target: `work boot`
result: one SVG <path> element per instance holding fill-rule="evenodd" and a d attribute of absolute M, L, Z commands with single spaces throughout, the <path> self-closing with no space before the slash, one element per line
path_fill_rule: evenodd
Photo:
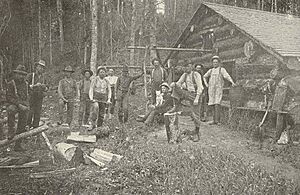
<path fill-rule="evenodd" d="M 200 136 L 199 127 L 197 127 L 196 126 L 194 135 L 193 140 L 194 142 L 198 142 L 200 140 Z"/>

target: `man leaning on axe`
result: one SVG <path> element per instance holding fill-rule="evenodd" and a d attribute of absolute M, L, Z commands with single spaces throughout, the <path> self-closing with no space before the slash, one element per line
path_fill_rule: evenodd
<path fill-rule="evenodd" d="M 27 80 L 29 84 L 29 99 L 30 109 L 27 122 L 27 126 L 35 128 L 39 126 L 39 124 L 41 115 L 43 99 L 45 95 L 45 93 L 48 89 L 45 78 L 44 71 L 46 65 L 44 60 L 39 61 L 35 63 L 35 68 L 34 72 L 27 75 Z"/>

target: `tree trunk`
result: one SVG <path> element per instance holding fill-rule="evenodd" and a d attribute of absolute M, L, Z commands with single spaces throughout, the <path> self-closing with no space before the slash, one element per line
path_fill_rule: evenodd
<path fill-rule="evenodd" d="M 91 9 L 92 17 L 92 25 L 91 34 L 92 42 L 91 51 L 90 68 L 96 76 L 95 72 L 96 73 L 97 58 L 97 54 L 98 36 L 98 7 L 97 0 L 92 0 L 92 6 L 91 4 L 92 11 Z"/>
<path fill-rule="evenodd" d="M 261 0 L 261 10 L 264 10 L 264 0 Z"/>
<path fill-rule="evenodd" d="M 146 13 L 150 13 L 150 18 L 148 22 L 150 26 L 149 29 L 150 33 L 150 46 L 152 47 L 156 46 L 156 9 L 155 2 L 148 0 L 146 6 Z M 157 57 L 156 55 L 156 51 L 154 50 L 150 50 L 150 60 Z"/>
<path fill-rule="evenodd" d="M 60 41 L 60 51 L 63 52 L 64 48 L 64 36 L 63 31 L 64 33 L 63 28 L 63 15 L 62 4 L 62 0 L 57 0 L 57 4 L 58 20 L 59 25 Z"/>
<path fill-rule="evenodd" d="M 112 62 L 113 58 L 113 25 L 112 14 L 111 12 L 110 21 L 110 59 Z"/>
<path fill-rule="evenodd" d="M 260 10 L 261 8 L 260 4 L 260 0 L 257 0 L 257 9 Z"/>
<path fill-rule="evenodd" d="M 83 63 L 84 67 L 86 67 L 87 61 L 88 42 L 87 35 L 87 29 L 88 27 L 86 17 L 86 5 L 87 4 L 83 3 L 83 12 L 84 28 L 84 40 L 85 38 L 84 45 L 84 52 Z"/>
<path fill-rule="evenodd" d="M 130 40 L 130 44 L 131 46 L 135 46 L 135 35 L 136 19 L 136 0 L 133 0 L 132 3 L 132 10 L 133 8 L 132 12 L 131 25 Z M 130 51 L 130 63 L 129 61 L 130 66 L 134 66 L 135 62 L 134 64 L 134 57 L 135 51 L 136 50 L 132 49 Z"/>
<path fill-rule="evenodd" d="M 173 21 L 176 21 L 176 16 L 177 4 L 177 0 L 174 0 L 174 4 L 173 17 Z"/>
<path fill-rule="evenodd" d="M 53 63 L 52 61 L 53 61 L 52 46 L 52 19 L 51 4 L 51 0 L 49 0 L 49 64 L 51 68 Z"/>
<path fill-rule="evenodd" d="M 104 50 L 105 44 L 104 45 L 105 33 L 105 20 L 104 22 L 105 18 L 105 0 L 102 0 L 102 10 L 101 15 L 102 13 L 101 24 L 101 55 L 103 56 L 105 55 L 104 51 L 105 52 Z"/>
<path fill-rule="evenodd" d="M 42 53 L 42 32 L 41 17 L 41 0 L 38 0 L 38 45 L 39 51 L 38 55 L 39 59 L 41 59 Z"/>
<path fill-rule="evenodd" d="M 277 13 L 277 0 L 274 0 L 274 12 Z"/>

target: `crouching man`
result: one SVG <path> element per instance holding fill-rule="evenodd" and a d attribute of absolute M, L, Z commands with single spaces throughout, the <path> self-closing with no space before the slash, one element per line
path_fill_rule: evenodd
<path fill-rule="evenodd" d="M 7 83 L 7 91 L 6 95 L 7 95 L 8 108 L 7 106 L 8 118 L 8 139 L 14 139 L 12 138 L 16 135 L 14 134 L 20 134 L 24 132 L 25 132 L 26 122 L 27 124 L 27 118 L 29 110 L 29 101 L 28 88 L 28 84 L 26 81 L 27 72 L 25 70 L 25 66 L 21 65 L 17 65 L 19 66 L 13 72 L 13 79 Z M 14 150 L 17 151 L 24 151 L 24 150 L 21 145 L 22 141 L 23 140 L 19 140 L 15 142 Z M 17 113 L 18 114 L 18 118 L 17 129 L 15 132 L 15 119 Z"/>
<path fill-rule="evenodd" d="M 193 64 L 189 63 L 186 68 L 185 72 L 176 83 L 172 83 L 171 85 L 172 91 L 172 98 L 173 96 L 175 106 L 169 111 L 169 113 L 181 111 L 181 100 L 185 100 L 189 101 L 189 113 L 195 125 L 194 138 L 195 142 L 199 141 L 200 135 L 200 107 L 199 100 L 201 93 L 202 95 L 203 87 L 201 79 L 201 75 L 193 70 L 194 68 Z"/>
<path fill-rule="evenodd" d="M 170 90 L 170 86 L 166 83 L 162 83 L 160 87 L 161 87 L 161 90 L 162 102 L 154 107 L 154 109 L 150 111 L 142 118 L 137 119 L 137 121 L 146 123 L 145 124 L 145 125 L 150 126 L 153 122 L 154 118 L 159 114 L 163 114 L 169 111 L 173 106 L 173 100 L 171 96 Z"/>

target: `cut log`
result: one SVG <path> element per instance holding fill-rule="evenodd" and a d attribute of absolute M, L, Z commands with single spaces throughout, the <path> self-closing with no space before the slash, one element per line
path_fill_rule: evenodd
<path fill-rule="evenodd" d="M 71 136 L 70 134 L 67 138 L 68 141 L 82 142 L 91 143 L 96 143 L 97 140 L 96 135 L 79 135 L 79 132 L 71 132 Z"/>
<path fill-rule="evenodd" d="M 165 113 L 164 116 L 164 120 L 166 129 L 167 139 L 169 143 L 171 143 L 180 142 L 181 140 L 180 135 L 181 137 L 181 132 L 178 125 L 179 125 L 179 121 L 178 116 L 182 113 L 178 112 L 174 112 L 176 113 Z"/>
<path fill-rule="evenodd" d="M 30 178 L 38 179 L 43 178 L 49 177 L 52 176 L 56 176 L 64 174 L 68 174 L 73 172 L 77 169 L 75 168 L 69 168 L 71 169 L 59 170 L 44 172 L 34 173 L 30 174 Z"/>
<path fill-rule="evenodd" d="M 38 166 L 39 166 L 39 160 L 35 161 L 23 164 L 24 165 L 14 165 L 4 166 L 0 166 L 0 169 L 11 169 L 26 168 L 32 168 Z"/>
<path fill-rule="evenodd" d="M 105 151 L 100 149 L 95 149 L 94 152 L 92 152 L 90 156 L 101 162 L 107 164 L 105 163 L 110 163 L 113 159 L 114 157 L 118 162 L 122 157 L 122 156 L 108 152 Z"/>
<path fill-rule="evenodd" d="M 77 165 L 82 164 L 80 163 L 84 162 L 83 153 L 81 149 L 74 145 L 65 143 L 59 143 L 55 145 L 56 149 L 56 151 L 68 162 Z"/>
<path fill-rule="evenodd" d="M 13 139 L 9 140 L 8 139 L 2 140 L 0 142 L 0 147 L 2 147 L 21 139 L 32 136 L 36 135 L 47 130 L 48 130 L 48 126 L 47 125 L 43 125 L 43 126 L 36 128 L 30 131 L 26 132 L 16 135 Z"/>

